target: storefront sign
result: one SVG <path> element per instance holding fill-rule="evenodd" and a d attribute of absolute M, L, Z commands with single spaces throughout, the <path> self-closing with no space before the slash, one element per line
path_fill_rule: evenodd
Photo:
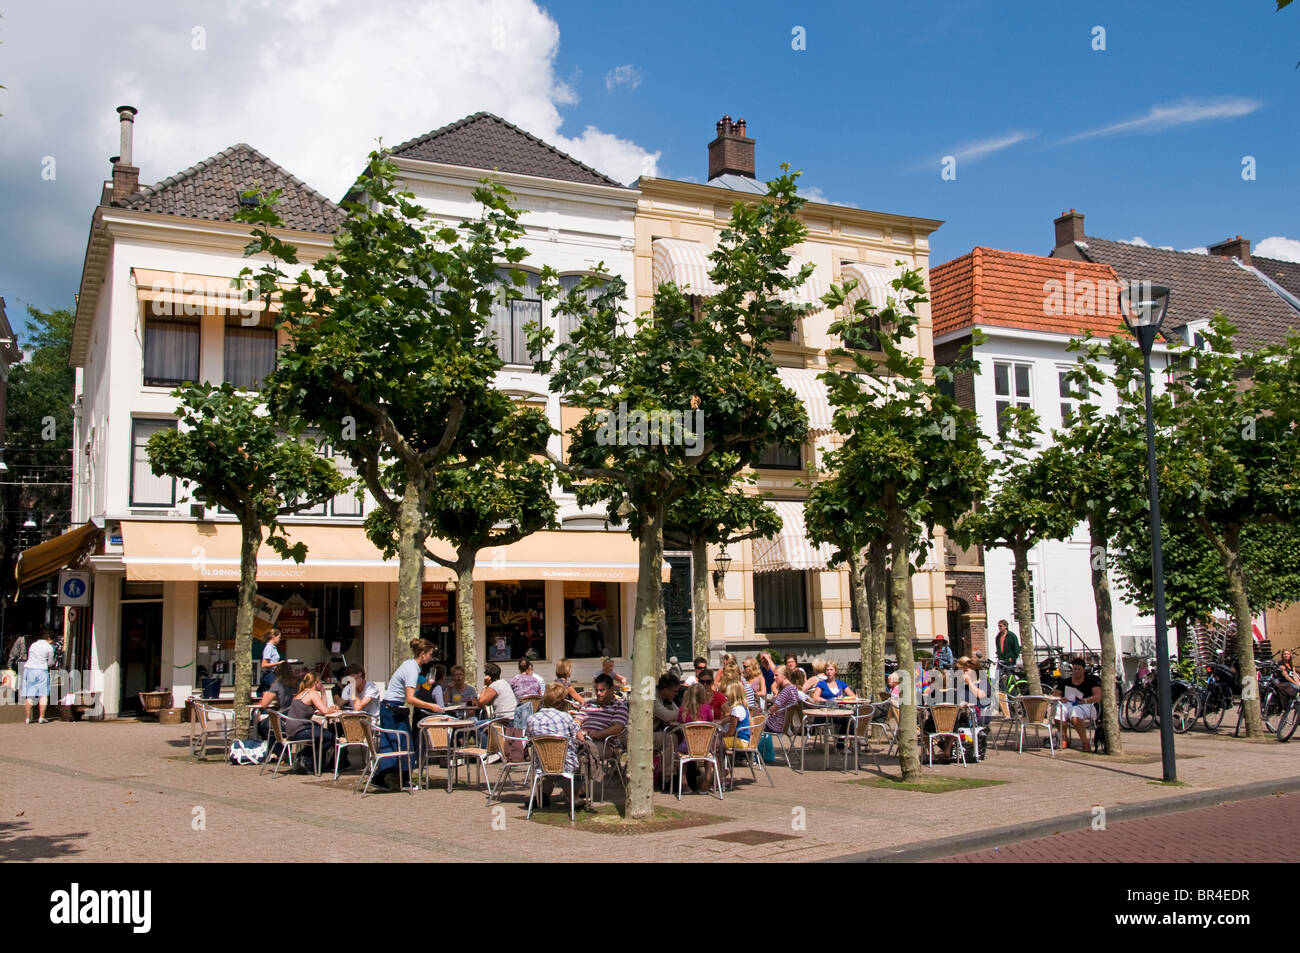
<path fill-rule="evenodd" d="M 447 625 L 450 620 L 450 594 L 442 583 L 426 583 L 422 585 L 421 600 L 421 615 L 420 622 L 421 626 L 436 625 Z"/>
<path fill-rule="evenodd" d="M 580 598 L 585 599 L 590 598 L 591 584 L 589 580 L 572 581 L 566 580 L 563 584 L 563 597 L 566 599 L 573 599 Z"/>
<path fill-rule="evenodd" d="M 278 615 L 277 625 L 286 639 L 305 639 L 313 637 L 310 607 L 290 607 L 286 605 Z"/>

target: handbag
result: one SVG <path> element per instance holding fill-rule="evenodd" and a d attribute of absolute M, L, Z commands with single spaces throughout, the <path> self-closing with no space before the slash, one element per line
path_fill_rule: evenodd
<path fill-rule="evenodd" d="M 760 737 L 758 745 L 759 752 L 765 764 L 775 764 L 776 760 L 775 747 L 770 733 L 764 732 Z"/>
<path fill-rule="evenodd" d="M 235 739 L 232 743 L 230 754 L 230 761 L 234 764 L 260 764 L 266 760 L 269 745 L 267 741 L 253 742 L 240 739 Z"/>

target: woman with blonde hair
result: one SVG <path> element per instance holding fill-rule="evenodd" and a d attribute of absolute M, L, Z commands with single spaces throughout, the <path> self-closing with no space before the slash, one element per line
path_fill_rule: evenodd
<path fill-rule="evenodd" d="M 725 695 L 728 685 L 737 684 L 741 685 L 746 697 L 746 705 L 751 707 L 756 704 L 756 697 L 743 675 L 737 662 L 733 659 L 724 663 L 716 688 Z"/>
<path fill-rule="evenodd" d="M 752 656 L 743 661 L 743 674 L 748 690 L 747 694 L 760 704 L 766 697 L 766 684 L 758 660 Z M 758 704 L 751 703 L 751 707 L 758 707 Z"/>
<path fill-rule="evenodd" d="M 711 722 L 716 720 L 722 713 L 714 713 L 711 702 L 713 693 L 709 687 L 697 682 L 686 689 L 678 716 L 678 722 L 682 724 L 704 721 Z M 708 765 L 695 762 L 686 765 L 686 780 L 692 791 L 698 794 L 702 786 L 707 789 L 711 781 L 711 769 Z M 688 749 L 684 736 L 678 747 L 678 752 L 685 754 Z"/>
<path fill-rule="evenodd" d="M 586 702 L 573 686 L 570 680 L 572 672 L 572 663 L 567 659 L 560 659 L 555 666 L 556 682 L 565 688 L 565 701 L 580 707 Z"/>
<path fill-rule="evenodd" d="M 322 752 L 322 771 L 326 766 L 325 761 L 331 760 L 335 745 L 333 728 L 320 725 L 312 721 L 313 714 L 327 715 L 339 711 L 337 705 L 327 705 L 320 688 L 320 676 L 308 671 L 298 684 L 297 691 L 284 714 L 289 740 L 313 739 L 313 753 L 318 750 Z M 299 770 L 306 770 L 306 766 L 300 763 Z"/>
<path fill-rule="evenodd" d="M 750 739 L 750 714 L 743 683 L 734 682 L 727 685 L 725 690 L 728 706 L 724 723 L 724 743 L 727 748 L 743 747 L 747 745 Z"/>

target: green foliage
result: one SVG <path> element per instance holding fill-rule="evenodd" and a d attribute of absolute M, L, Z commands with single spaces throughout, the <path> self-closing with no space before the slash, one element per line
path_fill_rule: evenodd
<path fill-rule="evenodd" d="M 692 487 L 669 507 L 665 532 L 683 535 L 693 541 L 701 540 L 709 544 L 735 543 L 748 538 L 771 538 L 781 531 L 782 521 L 774 508 L 766 501 L 768 494 L 762 496 L 744 492 L 744 487 L 756 481 L 754 476 L 746 474 L 738 474 L 726 483 L 701 482 Z"/>

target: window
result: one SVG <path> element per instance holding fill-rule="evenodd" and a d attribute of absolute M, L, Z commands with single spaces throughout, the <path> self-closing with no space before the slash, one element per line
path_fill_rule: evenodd
<path fill-rule="evenodd" d="M 200 322 L 198 318 L 162 317 L 147 315 L 144 324 L 144 359 L 143 382 L 146 386 L 176 387 L 199 379 Z"/>
<path fill-rule="evenodd" d="M 604 656 L 616 657 L 621 655 L 619 585 L 614 583 L 579 581 L 564 581 L 564 612 L 565 656 L 569 658 L 597 658 Z"/>
<path fill-rule="evenodd" d="M 570 343 L 572 335 L 582 320 L 582 316 L 561 314 L 556 316 L 558 324 L 557 331 L 554 342 L 557 346 Z M 559 280 L 562 299 L 566 298 L 570 291 L 577 286 L 584 276 L 580 274 L 561 275 Z M 598 287 L 589 288 L 584 295 L 590 304 L 604 292 L 605 285 L 603 281 Z"/>
<path fill-rule="evenodd" d="M 364 516 L 364 486 L 358 485 L 351 489 L 333 497 L 330 506 L 333 516 Z M 348 456 L 330 448 L 327 455 L 332 458 L 339 473 L 346 479 L 353 479 L 357 472 Z"/>
<path fill-rule="evenodd" d="M 1002 362 L 994 362 L 994 375 L 998 428 L 999 436 L 1004 435 L 1006 430 L 1006 413 L 1012 406 L 1032 408 L 1030 384 L 1031 365 Z"/>
<path fill-rule="evenodd" d="M 755 631 L 764 633 L 799 632 L 807 631 L 806 593 L 806 572 L 794 570 L 754 573 Z"/>
<path fill-rule="evenodd" d="M 544 583 L 540 581 L 485 583 L 485 596 L 486 656 L 488 661 L 498 662 L 515 660 L 527 656 L 533 659 L 546 659 L 545 612 L 545 598 Z"/>
<path fill-rule="evenodd" d="M 155 475 L 152 471 L 147 452 L 147 443 L 153 433 L 163 430 L 176 430 L 175 420 L 134 419 L 132 423 L 133 447 L 129 496 L 130 506 L 149 506 L 170 507 L 175 505 L 175 478 Z"/>
<path fill-rule="evenodd" d="M 543 312 L 540 294 L 540 275 L 525 271 L 526 283 L 522 286 L 515 286 L 510 279 L 510 269 L 502 268 L 498 270 L 502 285 L 502 293 L 494 298 L 488 332 L 494 339 L 499 356 L 508 365 L 531 365 L 536 355 L 528 351 L 524 325 L 531 323 L 541 325 Z M 520 296 L 516 298 L 506 298 L 503 293 L 507 287 Z"/>
<path fill-rule="evenodd" d="M 242 390 L 255 391 L 260 390 L 264 378 L 274 369 L 276 361 L 276 334 L 269 315 L 263 314 L 255 325 L 245 325 L 239 314 L 227 315 L 225 326 L 224 353 L 224 380 Z"/>
<path fill-rule="evenodd" d="M 1036 591 L 1035 580 L 1035 570 L 1031 567 L 1028 572 L 1029 607 L 1031 620 L 1036 618 L 1035 591 Z M 1015 570 L 1013 565 L 1011 572 L 1011 580 L 1012 610 L 1015 611 Z"/>
<path fill-rule="evenodd" d="M 802 457 L 801 450 L 791 453 L 778 444 L 770 444 L 762 453 L 757 460 L 756 467 L 771 469 L 790 469 L 797 470 L 802 469 Z"/>
<path fill-rule="evenodd" d="M 853 349 L 871 351 L 877 351 L 881 349 L 880 338 L 882 331 L 882 325 L 878 314 L 873 314 L 871 317 L 852 326 L 846 327 L 843 334 L 844 346 Z"/>
<path fill-rule="evenodd" d="M 1077 389 L 1072 385 L 1069 379 L 1070 370 L 1058 368 L 1058 386 L 1060 402 L 1059 406 L 1063 426 L 1069 426 L 1075 417 L 1080 396 Z"/>

